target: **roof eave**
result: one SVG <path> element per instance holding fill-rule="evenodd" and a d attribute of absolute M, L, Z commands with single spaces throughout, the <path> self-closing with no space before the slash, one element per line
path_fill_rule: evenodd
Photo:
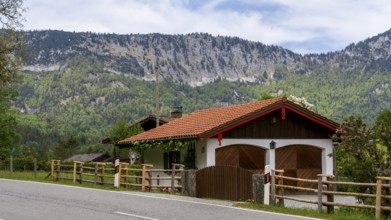
<path fill-rule="evenodd" d="M 174 141 L 183 140 L 191 140 L 198 139 L 198 136 L 194 135 L 189 135 L 187 136 L 180 136 L 168 137 L 156 138 L 141 140 L 132 140 L 120 143 L 122 144 L 120 145 L 131 144 L 136 141 L 141 142 L 152 142 L 163 141 L 176 140 Z"/>

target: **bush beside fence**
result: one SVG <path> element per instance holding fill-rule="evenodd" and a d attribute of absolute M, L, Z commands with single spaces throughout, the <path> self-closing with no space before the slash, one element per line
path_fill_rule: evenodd
<path fill-rule="evenodd" d="M 23 157 L 21 158 L 17 157 L 13 157 L 12 160 L 12 167 L 13 171 L 34 171 L 34 159 L 36 158 L 30 157 Z M 37 160 L 37 171 L 50 171 L 50 166 L 51 162 L 50 161 L 42 160 Z M 10 171 L 11 167 L 11 158 L 6 158 L 5 160 L 1 161 L 0 162 L 0 170 L 9 171 Z"/>

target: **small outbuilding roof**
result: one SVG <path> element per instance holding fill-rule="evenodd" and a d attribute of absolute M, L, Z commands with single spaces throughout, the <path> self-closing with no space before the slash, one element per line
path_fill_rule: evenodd
<path fill-rule="evenodd" d="M 103 153 L 91 153 L 87 154 L 80 154 L 74 155 L 71 157 L 64 160 L 65 161 L 71 161 L 88 162 L 104 162 L 104 161 L 109 158 Z"/>

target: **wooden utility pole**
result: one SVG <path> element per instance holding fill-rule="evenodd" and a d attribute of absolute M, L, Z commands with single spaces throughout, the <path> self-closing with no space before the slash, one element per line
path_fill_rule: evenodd
<path fill-rule="evenodd" d="M 160 113 L 159 106 L 159 84 L 158 80 L 159 74 L 157 65 L 156 64 L 154 71 L 155 69 L 155 75 L 156 79 L 155 86 L 156 104 L 156 127 L 160 126 L 159 125 L 159 118 L 160 116 L 159 111 Z"/>

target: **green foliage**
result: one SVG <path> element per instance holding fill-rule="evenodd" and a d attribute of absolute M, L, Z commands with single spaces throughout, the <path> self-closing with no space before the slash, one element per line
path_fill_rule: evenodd
<path fill-rule="evenodd" d="M 259 100 L 266 100 L 271 99 L 277 97 L 277 96 L 270 94 L 262 94 L 259 98 Z"/>
<path fill-rule="evenodd" d="M 180 151 L 190 146 L 191 142 L 192 141 L 186 141 L 176 140 L 178 141 L 169 140 L 171 141 L 161 142 L 160 146 L 165 152 L 174 151 Z"/>
<path fill-rule="evenodd" d="M 20 111 L 17 130 L 23 132 L 22 143 L 23 147 L 32 149 L 40 153 L 39 147 L 48 151 L 53 150 L 57 141 L 74 135 L 84 148 L 78 150 L 86 152 L 110 134 L 110 130 L 117 120 L 121 119 L 134 122 L 153 114 L 155 110 L 155 99 L 154 82 L 143 81 L 121 74 L 114 74 L 105 70 L 100 59 L 93 56 L 79 56 L 72 57 L 64 70 L 47 73 L 23 72 L 24 82 L 19 88 L 20 97 L 14 104 L 15 109 Z M 218 78 L 213 82 L 197 87 L 192 87 L 180 80 L 172 80 L 166 77 L 160 82 L 161 115 L 169 116 L 172 106 L 177 105 L 183 106 L 184 115 L 196 110 L 249 102 L 256 100 L 263 94 L 294 95 L 298 97 L 306 97 L 309 102 L 314 104 L 313 111 L 334 120 L 340 121 L 347 115 L 360 115 L 368 125 L 373 125 L 375 117 L 384 109 L 391 109 L 391 75 L 378 72 L 374 72 L 363 74 L 357 72 L 341 74 L 338 68 L 330 68 L 322 72 L 315 72 L 310 75 L 302 75 L 290 74 L 280 80 L 267 83 L 258 82 L 254 83 L 230 82 L 226 79 Z"/>
<path fill-rule="evenodd" d="M 21 12 L 24 10 L 22 6 L 23 0 L 1 0 L 0 3 L 0 76 L 0 159 L 8 156 L 15 147 L 17 138 L 18 136 L 15 130 L 16 122 L 15 115 L 15 111 L 11 110 L 11 103 L 15 98 L 17 94 L 15 91 L 15 87 L 20 77 L 18 76 L 17 71 L 21 66 L 21 58 L 20 54 L 23 41 L 21 35 L 15 31 L 16 28 L 21 27 L 21 22 L 22 18 Z"/>
<path fill-rule="evenodd" d="M 109 137 L 112 144 L 117 144 L 118 142 L 119 141 L 129 137 L 129 126 L 125 119 L 118 119 L 111 128 L 109 132 Z"/>
<path fill-rule="evenodd" d="M 391 110 L 383 110 L 379 115 L 376 120 L 374 129 L 375 129 L 376 136 L 387 149 L 390 153 L 391 151 Z"/>
<path fill-rule="evenodd" d="M 14 157 L 13 160 L 13 170 L 16 171 L 33 171 L 34 169 L 34 157 L 30 155 L 29 156 L 21 157 Z M 50 171 L 51 169 L 51 165 L 50 161 L 37 159 L 37 170 L 40 171 Z M 9 170 L 10 160 L 10 158 L 6 158 L 0 165 L 1 169 L 5 170 Z"/>
<path fill-rule="evenodd" d="M 184 149 L 191 145 L 191 141 L 174 140 L 170 140 L 168 141 L 153 141 L 144 142 L 138 141 L 132 142 L 132 146 L 139 152 L 143 151 L 141 150 L 151 149 L 157 147 L 162 149 L 166 152 L 173 151 L 179 151 Z"/>
<path fill-rule="evenodd" d="M 390 142 L 389 136 L 384 136 L 380 139 L 379 135 L 382 136 L 383 132 L 381 131 L 389 131 L 391 124 L 383 120 L 387 119 L 389 117 L 390 111 L 384 111 L 377 119 L 376 125 L 379 127 L 372 128 L 368 128 L 361 118 L 352 116 L 346 119 L 346 121 L 341 124 L 333 138 L 340 140 L 340 144 L 337 147 L 337 174 L 340 176 L 346 176 L 353 181 L 358 182 L 374 182 L 377 176 L 388 176 L 391 172 L 391 148 L 387 146 Z M 363 192 L 367 190 L 373 191 L 375 189 L 367 189 L 367 187 L 359 187 L 352 190 Z"/>
<path fill-rule="evenodd" d="M 65 141 L 63 141 L 59 142 L 55 148 L 53 154 L 53 158 L 54 158 L 58 160 L 63 160 L 70 157 L 75 154 L 76 151 L 78 146 L 79 146 L 79 142 L 77 141 L 75 137 L 72 136 Z"/>
<path fill-rule="evenodd" d="M 143 129 L 140 124 L 141 123 L 136 123 L 129 127 L 129 137 L 132 137 L 133 136 L 141 133 L 145 131 Z"/>
<path fill-rule="evenodd" d="M 15 118 L 14 114 L 14 110 L 8 109 L 5 104 L 3 106 L 0 99 L 0 159 L 3 159 L 7 157 L 11 152 L 14 147 L 15 149 L 15 140 L 18 136 L 18 135 L 15 130 L 16 119 Z"/>
<path fill-rule="evenodd" d="M 115 158 L 128 158 L 129 156 L 129 149 L 127 148 L 120 148 L 116 145 L 119 141 L 135 135 L 140 133 L 144 131 L 141 126 L 141 125 L 137 123 L 131 126 L 129 126 L 125 119 L 118 119 L 112 126 L 109 133 L 109 137 L 112 145 L 113 144 L 114 145 L 113 150 L 113 154 Z"/>

